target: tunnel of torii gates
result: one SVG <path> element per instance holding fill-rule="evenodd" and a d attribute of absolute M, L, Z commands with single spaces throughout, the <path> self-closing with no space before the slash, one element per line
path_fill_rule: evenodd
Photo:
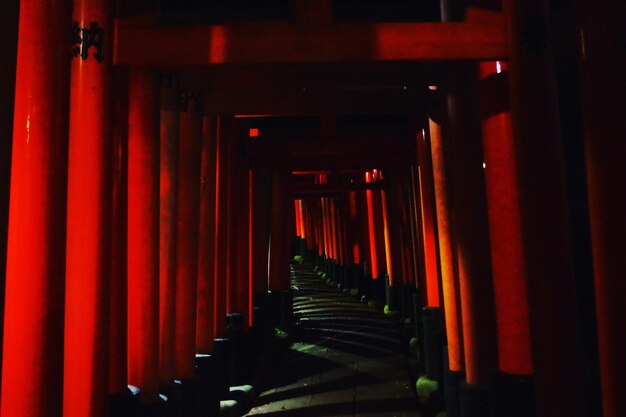
<path fill-rule="evenodd" d="M 443 380 L 466 416 L 485 415 L 494 404 L 507 415 L 586 416 L 601 407 L 603 417 L 626 417 L 624 336 L 626 332 L 624 238 L 626 231 L 624 124 L 624 2 L 617 0 L 561 2 L 511 0 L 442 2 L 442 21 L 336 24 L 331 1 L 295 1 L 289 22 L 164 25 L 150 3 L 96 0 L 3 0 L 1 6 L 0 188 L 3 323 L 1 417 L 98 417 L 111 415 L 111 399 L 126 397 L 129 385 L 146 411 L 179 381 L 184 388 L 196 381 L 204 358 L 217 357 L 233 327 L 246 336 L 256 325 L 254 311 L 274 311 L 269 322 L 288 311 L 291 257 L 314 263 L 332 280 L 410 318 L 413 310 L 424 318 L 418 338 L 428 344 L 426 361 L 444 360 L 443 376 L 435 363 L 427 378 Z M 573 172 L 571 152 L 579 158 Z"/>

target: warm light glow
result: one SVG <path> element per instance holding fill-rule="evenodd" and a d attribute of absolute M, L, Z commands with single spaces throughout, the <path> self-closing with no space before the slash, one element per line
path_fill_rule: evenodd
<path fill-rule="evenodd" d="M 255 138 L 259 136 L 259 129 L 257 128 L 250 128 L 249 131 L 249 137 L 251 138 Z"/>
<path fill-rule="evenodd" d="M 502 72 L 502 67 L 500 61 L 496 61 L 496 71 L 498 74 Z"/>
<path fill-rule="evenodd" d="M 431 91 L 436 91 L 438 90 L 438 86 L 434 85 L 431 85 L 427 88 Z"/>

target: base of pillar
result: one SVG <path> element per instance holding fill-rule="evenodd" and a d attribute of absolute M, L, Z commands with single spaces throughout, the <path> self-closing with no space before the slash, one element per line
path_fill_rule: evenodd
<path fill-rule="evenodd" d="M 139 388 L 130 385 L 127 389 L 120 393 L 114 394 L 109 397 L 109 408 L 111 417 L 135 417 L 139 415 L 139 398 L 140 392 Z"/>
<path fill-rule="evenodd" d="M 174 382 L 180 385 L 182 417 L 197 417 L 200 406 L 199 386 L 198 379 L 194 379 L 178 380 Z"/>
<path fill-rule="evenodd" d="M 219 400 L 217 394 L 219 383 L 219 376 L 217 372 L 217 365 L 215 356 L 207 354 L 197 354 L 195 359 L 196 369 L 196 373 L 198 377 L 199 405 L 200 415 L 204 417 L 219 417 Z"/>
<path fill-rule="evenodd" d="M 371 300 L 377 303 L 377 304 L 384 305 L 386 301 L 385 279 L 381 278 L 376 279 L 371 279 Z"/>
<path fill-rule="evenodd" d="M 496 376 L 494 386 L 494 407 L 496 416 L 525 417 L 536 417 L 535 402 L 533 380 L 532 376 L 506 374 L 501 373 Z"/>
<path fill-rule="evenodd" d="M 459 405 L 460 417 L 490 417 L 494 416 L 493 411 L 493 402 L 492 393 L 489 387 L 480 386 L 468 383 L 464 381 L 459 384 Z"/>
<path fill-rule="evenodd" d="M 453 371 L 449 369 L 448 352 L 448 347 L 444 345 L 443 352 L 443 386 L 445 407 L 447 415 L 447 417 L 459 417 L 460 413 L 459 408 L 459 385 L 465 378 L 464 372 Z"/>
<path fill-rule="evenodd" d="M 441 313 L 439 308 L 431 307 L 424 307 L 422 310 L 423 336 L 424 351 L 424 363 L 426 376 L 431 380 L 441 381 L 441 375 L 443 366 L 442 351 L 442 340 L 441 317 Z"/>
<path fill-rule="evenodd" d="M 218 400 L 228 399 L 231 382 L 230 380 L 232 357 L 231 340 L 227 338 L 216 338 L 214 342 L 215 372 L 216 383 L 215 388 L 216 395 Z"/>

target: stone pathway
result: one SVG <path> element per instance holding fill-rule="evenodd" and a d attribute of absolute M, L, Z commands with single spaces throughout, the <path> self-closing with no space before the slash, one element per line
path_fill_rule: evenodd
<path fill-rule="evenodd" d="M 337 417 L 352 416 L 419 417 L 417 400 L 409 378 L 405 358 L 401 352 L 396 323 L 382 314 L 360 303 L 353 298 L 328 285 L 312 269 L 296 264 L 292 271 L 292 287 L 294 291 L 294 314 L 298 323 L 292 335 L 295 341 L 275 365 L 267 374 L 266 387 L 247 416 L 308 417 L 332 416 Z"/>

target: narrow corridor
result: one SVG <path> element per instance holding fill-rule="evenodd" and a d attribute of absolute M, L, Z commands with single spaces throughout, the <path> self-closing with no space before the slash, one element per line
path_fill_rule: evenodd
<path fill-rule="evenodd" d="M 417 400 L 410 382 L 405 356 L 401 353 L 401 345 L 397 323 L 380 312 L 360 303 L 353 297 L 326 283 L 311 267 L 295 264 L 292 268 L 292 288 L 294 292 L 294 319 L 293 342 L 287 353 L 274 364 L 270 365 L 262 392 L 254 408 L 250 411 L 249 416 L 399 416 L 419 416 Z"/>

